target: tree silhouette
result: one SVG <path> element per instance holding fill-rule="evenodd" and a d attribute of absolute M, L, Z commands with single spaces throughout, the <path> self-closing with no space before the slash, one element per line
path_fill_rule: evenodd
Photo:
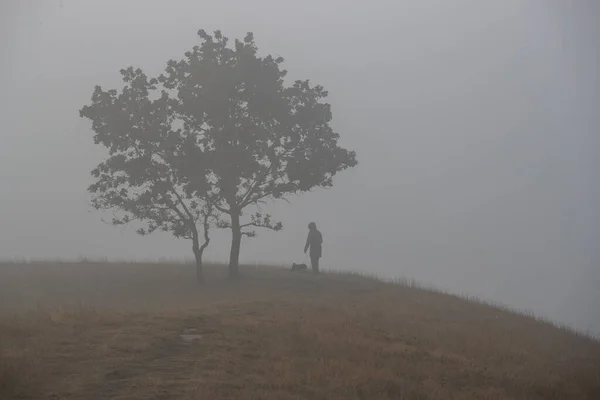
<path fill-rule="evenodd" d="M 151 91 L 156 90 L 157 79 L 148 80 L 141 70 L 131 68 L 120 71 L 126 85 L 120 93 L 114 90 L 104 91 L 97 85 L 93 94 L 91 106 L 84 106 L 80 111 L 80 116 L 93 120 L 94 142 L 109 148 L 109 157 L 91 172 L 96 181 L 87 189 L 93 195 L 91 205 L 97 209 L 109 209 L 114 211 L 112 222 L 116 226 L 139 221 L 141 227 L 136 231 L 141 235 L 146 235 L 158 230 L 170 232 L 176 237 L 186 238 L 192 240 L 192 248 L 195 258 L 198 283 L 204 283 L 202 256 L 210 241 L 209 234 L 210 226 L 219 224 L 218 214 L 211 203 L 197 190 L 192 193 L 186 189 L 191 179 L 198 180 L 203 176 L 186 176 L 184 163 L 180 155 L 182 149 L 190 139 L 172 126 L 177 122 L 172 111 L 174 101 L 165 93 L 155 99 L 150 99 Z M 204 240 L 200 243 L 201 234 Z"/>
<path fill-rule="evenodd" d="M 259 212 L 249 214 L 248 220 L 242 221 L 245 210 L 269 199 L 279 199 L 291 194 L 298 194 L 319 187 L 331 187 L 336 173 L 357 164 L 355 153 L 338 146 L 339 135 L 329 126 L 332 116 L 329 104 L 321 101 L 329 95 L 321 85 L 311 86 L 308 80 L 296 81 L 290 86 L 284 86 L 285 70 L 280 69 L 281 57 L 259 57 L 252 33 L 228 47 L 228 39 L 216 30 L 212 36 L 201 30 L 197 33 L 203 42 L 186 53 L 181 61 L 169 60 L 165 72 L 157 78 L 148 80 L 141 70 L 130 68 L 121 72 L 126 86 L 120 94 L 113 90 L 104 91 L 97 86 L 90 106 L 83 107 L 81 115 L 92 119 L 96 143 L 101 143 L 110 149 L 112 156 L 93 173 L 100 180 L 89 189 L 98 195 L 102 205 L 108 205 L 132 213 L 131 209 L 139 206 L 168 208 L 181 219 L 181 214 L 191 221 L 198 211 L 209 209 L 217 227 L 231 229 L 232 235 L 229 268 L 230 277 L 235 278 L 239 273 L 239 256 L 242 236 L 255 236 L 254 226 L 280 231 L 282 224 Z M 121 186 L 137 184 L 140 175 L 158 178 L 159 192 L 170 193 L 165 200 L 163 195 L 149 195 L 121 203 Z M 183 226 L 189 227 L 193 239 L 192 223 L 171 222 L 164 228 L 178 234 Z M 127 178 L 118 178 L 128 164 Z M 174 211 L 172 204 L 179 206 L 184 213 Z M 106 202 L 116 194 L 119 200 Z M 187 214 L 183 205 L 190 201 Z M 148 164 L 156 169 L 148 172 Z M 111 172 L 116 167 L 119 174 Z"/>

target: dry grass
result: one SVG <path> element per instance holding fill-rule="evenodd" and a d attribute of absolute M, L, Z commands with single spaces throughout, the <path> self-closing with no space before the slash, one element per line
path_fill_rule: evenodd
<path fill-rule="evenodd" d="M 238 284 L 226 281 L 224 268 L 208 268 L 209 285 L 200 291 L 195 285 L 192 267 L 184 265 L 102 264 L 0 265 L 0 398 L 103 399 L 600 399 L 600 343 L 530 318 L 439 293 L 347 275 L 311 275 L 266 268 L 245 268 L 246 275 Z M 203 338 L 187 344 L 180 335 L 191 330 Z"/>

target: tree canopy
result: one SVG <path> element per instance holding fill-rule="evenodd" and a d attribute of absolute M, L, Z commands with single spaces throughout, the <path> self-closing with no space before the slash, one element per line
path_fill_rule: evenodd
<path fill-rule="evenodd" d="M 210 224 L 232 230 L 230 277 L 238 274 L 240 243 L 243 235 L 254 236 L 253 226 L 279 230 L 283 224 L 272 221 L 270 215 L 257 212 L 244 217 L 246 209 L 269 199 L 279 199 L 291 194 L 298 194 L 319 187 L 332 187 L 335 174 L 357 164 L 355 153 L 338 146 L 339 134 L 330 127 L 332 115 L 329 104 L 323 101 L 328 94 L 321 85 L 311 85 L 308 80 L 297 80 L 287 87 L 284 81 L 287 71 L 280 68 L 284 58 L 268 56 L 260 57 L 251 32 L 229 47 L 229 40 L 218 31 L 211 35 L 200 29 L 201 44 L 193 47 L 180 61 L 170 60 L 162 74 L 150 80 L 141 69 L 130 67 L 121 71 L 125 87 L 120 91 L 95 88 L 91 104 L 82 108 L 79 115 L 91 119 L 95 142 L 109 148 L 109 157 L 91 172 L 97 181 L 88 189 L 94 196 L 94 207 L 116 209 L 121 215 L 113 223 L 120 224 L 137 220 L 146 224 L 138 233 L 144 234 L 160 229 L 181 237 L 198 238 L 196 226 L 201 220 L 207 232 Z"/>

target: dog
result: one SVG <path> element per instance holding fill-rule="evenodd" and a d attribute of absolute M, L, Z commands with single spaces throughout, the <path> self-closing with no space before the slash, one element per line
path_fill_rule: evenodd
<path fill-rule="evenodd" d="M 308 269 L 308 267 L 307 265 L 303 263 L 304 264 L 299 264 L 293 263 L 291 270 L 292 272 L 297 271 L 304 271 Z"/>

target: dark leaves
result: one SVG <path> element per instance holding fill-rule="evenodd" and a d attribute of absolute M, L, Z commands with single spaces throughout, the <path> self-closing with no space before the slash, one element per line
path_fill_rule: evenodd
<path fill-rule="evenodd" d="M 182 60 L 168 60 L 163 73 L 157 77 L 149 77 L 139 68 L 129 67 L 121 70 L 124 87 L 119 91 L 95 87 L 90 104 L 80 109 L 80 116 L 91 120 L 94 133 L 94 142 L 107 148 L 110 156 L 91 172 L 96 181 L 89 188 L 95 207 L 116 210 L 122 214 L 115 222 L 119 224 L 137 221 L 146 225 L 137 232 L 147 234 L 157 229 L 171 231 L 176 237 L 191 236 L 191 227 L 209 210 L 230 213 L 269 198 L 280 198 L 317 187 L 330 187 L 336 173 L 357 164 L 355 153 L 338 146 L 339 135 L 329 126 L 332 116 L 330 105 L 323 101 L 329 94 L 321 85 L 312 86 L 308 80 L 298 80 L 288 87 L 283 84 L 287 71 L 280 68 L 284 58 L 270 56 L 260 57 L 251 32 L 230 46 L 227 38 L 219 30 L 210 35 L 202 29 L 197 32 L 202 42 L 186 52 Z M 251 216 L 247 226 L 281 230 L 281 222 L 273 223 L 270 216 L 258 213 Z M 217 217 L 213 222 L 222 227 L 231 227 Z M 247 236 L 255 235 L 254 231 L 244 231 Z"/>

